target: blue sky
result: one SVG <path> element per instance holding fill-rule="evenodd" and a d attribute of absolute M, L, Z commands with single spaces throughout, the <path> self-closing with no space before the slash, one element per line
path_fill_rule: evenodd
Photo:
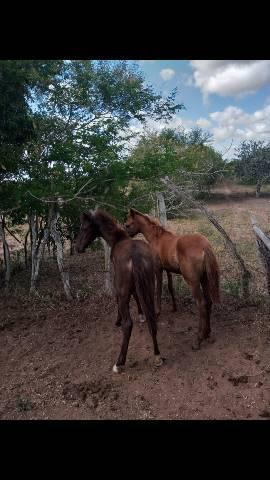
<path fill-rule="evenodd" d="M 178 88 L 177 100 L 185 105 L 186 109 L 179 112 L 171 125 L 175 127 L 180 126 L 191 128 L 198 125 L 213 134 L 213 144 L 219 151 L 224 152 L 233 141 L 232 146 L 225 156 L 230 159 L 233 155 L 234 149 L 240 141 L 252 139 L 270 141 L 270 60 L 197 60 L 192 61 L 178 60 L 148 60 L 132 62 L 137 63 L 144 74 L 146 82 L 152 84 L 156 90 L 166 95 L 174 88 Z M 161 129 L 162 126 L 151 123 L 151 128 Z"/>

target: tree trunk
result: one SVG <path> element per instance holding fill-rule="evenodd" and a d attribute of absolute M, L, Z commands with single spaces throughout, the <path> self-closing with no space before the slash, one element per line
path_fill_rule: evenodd
<path fill-rule="evenodd" d="M 53 212 L 50 228 L 51 235 L 55 243 L 58 268 L 60 273 L 64 288 L 65 293 L 68 301 L 72 301 L 73 297 L 70 285 L 69 277 L 69 273 L 64 269 L 63 254 L 63 245 L 61 240 L 61 236 L 57 228 L 57 222 L 60 216 L 59 212 Z"/>
<path fill-rule="evenodd" d="M 8 289 L 11 275 L 11 270 L 10 253 L 8 244 L 5 237 L 5 227 L 4 218 L 3 216 L 0 222 L 0 239 L 2 239 L 3 247 L 4 258 L 5 270 L 5 276 L 4 283 L 6 291 Z"/>
<path fill-rule="evenodd" d="M 32 257 L 32 248 L 33 242 L 32 235 L 31 220 L 31 216 L 28 216 L 29 231 L 30 233 L 30 245 L 31 259 Z"/>
<path fill-rule="evenodd" d="M 257 181 L 256 190 L 256 198 L 259 198 L 260 196 L 262 184 L 262 181 L 260 180 Z"/>
<path fill-rule="evenodd" d="M 25 262 L 25 266 L 27 269 L 28 258 L 27 245 L 28 237 L 30 232 L 30 228 L 29 228 L 25 236 L 24 245 L 24 254 Z"/>
<path fill-rule="evenodd" d="M 31 214 L 30 218 L 32 237 L 32 247 L 31 251 L 32 255 L 31 283 L 30 290 L 30 294 L 36 293 L 36 286 L 39 272 L 40 262 L 43 256 L 46 243 L 48 239 L 49 235 L 49 225 L 44 228 L 44 233 L 42 239 L 38 239 L 38 221 L 37 216 Z"/>
<path fill-rule="evenodd" d="M 34 216 L 34 214 L 31 214 L 29 218 L 30 223 L 31 237 L 31 263 L 32 261 L 31 268 L 31 278 L 30 293 L 34 293 L 36 289 L 35 287 L 36 285 L 36 281 L 37 277 L 36 272 L 36 238 L 37 240 L 36 224 Z"/>
<path fill-rule="evenodd" d="M 156 192 L 157 204 L 157 215 L 160 221 L 163 226 L 166 226 L 167 222 L 167 220 L 166 207 L 163 193 L 159 192 Z"/>
<path fill-rule="evenodd" d="M 104 253 L 105 259 L 104 257 L 105 281 L 104 290 L 107 295 L 111 296 L 113 295 L 112 274 L 111 267 L 111 263 L 110 259 L 111 249 L 107 243 L 102 237 L 101 239 L 104 249 Z"/>

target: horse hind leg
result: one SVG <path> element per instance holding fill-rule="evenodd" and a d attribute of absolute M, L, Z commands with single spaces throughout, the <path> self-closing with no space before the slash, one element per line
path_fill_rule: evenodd
<path fill-rule="evenodd" d="M 203 340 L 207 338 L 210 334 L 209 330 L 210 326 L 209 321 L 209 312 L 207 302 L 205 297 L 202 291 L 201 292 L 200 283 L 195 284 L 191 285 L 192 293 L 199 311 L 199 324 L 198 333 L 196 338 L 192 346 L 192 350 L 198 350 Z"/>
<path fill-rule="evenodd" d="M 146 322 L 146 319 L 141 307 L 141 305 L 137 294 L 135 290 L 134 289 L 133 295 L 137 305 L 138 311 L 139 322 L 142 323 Z"/>
<path fill-rule="evenodd" d="M 161 356 L 160 357 L 160 352 L 157 340 L 157 326 L 155 310 L 151 312 L 150 311 L 146 306 L 145 315 L 147 322 L 149 331 L 152 338 L 154 354 L 154 365 L 158 367 L 162 365 L 163 364 L 163 360 Z"/>
<path fill-rule="evenodd" d="M 125 364 L 129 343 L 130 338 L 133 326 L 133 323 L 130 315 L 129 308 L 129 298 L 126 297 L 118 299 L 118 307 L 121 317 L 121 326 L 123 334 L 123 339 L 121 348 L 120 353 L 118 359 L 116 363 L 113 367 L 113 373 L 120 373 Z"/>
<path fill-rule="evenodd" d="M 212 307 L 212 302 L 209 290 L 209 286 L 207 276 L 205 272 L 201 280 L 201 284 L 206 303 L 207 310 L 206 325 L 206 329 L 205 333 L 206 337 L 205 338 L 209 337 L 211 333 L 211 327 L 210 323 Z"/>

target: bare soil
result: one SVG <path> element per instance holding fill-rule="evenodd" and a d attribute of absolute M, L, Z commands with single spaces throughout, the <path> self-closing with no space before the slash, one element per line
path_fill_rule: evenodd
<path fill-rule="evenodd" d="M 100 255 L 91 253 L 79 258 L 80 262 L 70 266 L 74 277 L 76 271 L 94 284 L 95 292 L 85 298 L 77 299 L 71 306 L 63 299 L 53 299 L 48 303 L 46 297 L 42 299 L 7 299 L 1 302 L 0 363 L 1 372 L 0 391 L 0 419 L 203 419 L 270 418 L 270 336 L 269 313 L 266 309 L 260 311 L 255 303 L 247 305 L 226 295 L 221 305 L 215 307 L 212 321 L 215 343 L 203 345 L 200 351 L 192 352 L 191 345 L 198 321 L 196 309 L 190 299 L 179 300 L 179 312 L 171 313 L 171 305 L 164 298 L 162 314 L 160 318 L 158 338 L 162 355 L 166 360 L 161 368 L 154 368 L 151 341 L 146 325 L 138 323 L 136 308 L 132 302 L 132 312 L 134 323 L 125 372 L 119 375 L 112 373 L 112 366 L 117 358 L 121 341 L 121 329 L 114 326 L 117 313 L 114 301 L 97 293 L 102 289 L 103 273 L 96 272 L 93 280 L 92 270 L 98 268 L 102 259 Z M 50 276 L 56 290 L 61 289 L 58 278 Z"/>

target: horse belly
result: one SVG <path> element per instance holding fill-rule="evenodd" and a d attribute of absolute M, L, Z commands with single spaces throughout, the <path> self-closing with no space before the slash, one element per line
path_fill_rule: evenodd
<path fill-rule="evenodd" d="M 173 273 L 180 274 L 181 274 L 181 271 L 178 262 L 174 260 L 170 262 L 167 260 L 166 260 L 162 262 L 162 267 L 166 270 Z"/>

